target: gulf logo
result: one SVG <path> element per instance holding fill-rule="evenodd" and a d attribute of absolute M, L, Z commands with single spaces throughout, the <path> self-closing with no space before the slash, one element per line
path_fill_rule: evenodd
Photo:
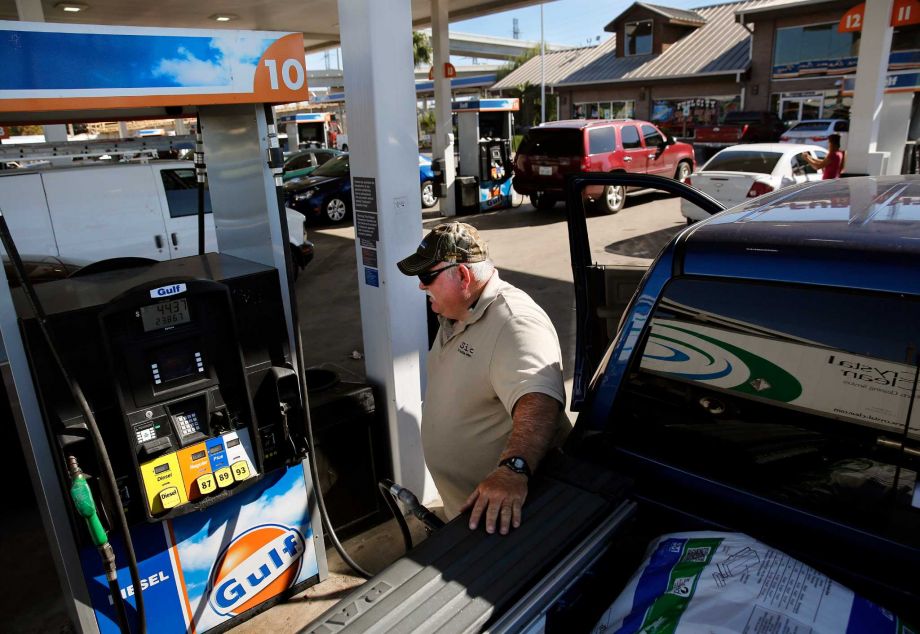
<path fill-rule="evenodd" d="M 220 553 L 209 577 L 208 595 L 211 608 L 222 616 L 234 616 L 252 608 L 290 587 L 298 577 L 302 564 L 302 556 L 305 550 L 305 540 L 301 533 L 293 528 L 276 524 L 264 524 L 252 528 L 238 536 Z"/>

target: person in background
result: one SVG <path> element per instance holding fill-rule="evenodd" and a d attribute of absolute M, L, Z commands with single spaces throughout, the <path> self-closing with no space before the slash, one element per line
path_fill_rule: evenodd
<path fill-rule="evenodd" d="M 828 136 L 828 153 L 824 159 L 818 159 L 807 153 L 804 154 L 804 158 L 813 168 L 822 170 L 822 180 L 835 179 L 839 177 L 844 171 L 846 158 L 845 152 L 840 149 L 840 135 L 835 133 Z"/>
<path fill-rule="evenodd" d="M 549 317 L 526 293 L 501 280 L 476 229 L 466 223 L 452 222 L 437 225 L 421 242 L 416 252 L 396 264 L 403 274 L 419 276 L 419 288 L 427 294 L 440 326 L 427 360 L 427 386 L 423 407 L 421 432 L 424 457 L 439 492 L 448 520 L 471 508 L 469 528 L 474 530 L 484 516 L 486 532 L 506 534 L 520 525 L 530 476 L 550 448 L 561 443 L 571 426 L 562 409 L 565 400 L 559 339 Z"/>

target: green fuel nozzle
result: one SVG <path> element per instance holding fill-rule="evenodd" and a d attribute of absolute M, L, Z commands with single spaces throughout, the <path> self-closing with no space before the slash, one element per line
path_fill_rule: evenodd
<path fill-rule="evenodd" d="M 84 474 L 78 465 L 75 457 L 68 455 L 68 468 L 72 483 L 70 494 L 77 512 L 85 521 L 93 543 L 100 548 L 108 544 L 107 535 L 98 516 L 95 503 L 88 483 Z"/>

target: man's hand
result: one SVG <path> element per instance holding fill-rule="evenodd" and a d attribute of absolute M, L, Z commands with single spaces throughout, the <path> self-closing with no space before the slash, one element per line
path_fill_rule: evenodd
<path fill-rule="evenodd" d="M 496 520 L 500 518 L 499 529 L 500 534 L 505 535 L 509 533 L 511 526 L 519 528 L 522 517 L 522 507 L 527 495 L 527 475 L 516 473 L 505 467 L 500 466 L 482 481 L 474 492 L 469 496 L 461 510 L 462 513 L 472 507 L 469 525 L 470 530 L 476 529 L 484 511 L 485 513 L 485 528 L 488 533 L 494 533 L 496 528 Z"/>

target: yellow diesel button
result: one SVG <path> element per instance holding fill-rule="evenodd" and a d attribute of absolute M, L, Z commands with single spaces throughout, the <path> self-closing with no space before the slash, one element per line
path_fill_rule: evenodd
<path fill-rule="evenodd" d="M 247 479 L 251 476 L 248 463 L 246 460 L 241 460 L 232 464 L 231 467 L 235 481 L 239 482 Z"/>
<path fill-rule="evenodd" d="M 179 492 L 177 487 L 173 486 L 160 490 L 159 495 L 160 501 L 164 509 L 170 509 L 176 507 L 182 502 L 180 498 Z"/>
<path fill-rule="evenodd" d="M 231 471 L 229 467 L 225 467 L 217 470 L 214 474 L 215 478 L 216 478 L 218 487 L 225 488 L 229 486 L 233 483 L 233 476 Z"/>
<path fill-rule="evenodd" d="M 197 478 L 196 482 L 197 482 L 199 491 L 202 495 L 206 495 L 212 493 L 216 490 L 216 483 L 214 477 L 210 472 Z"/>

